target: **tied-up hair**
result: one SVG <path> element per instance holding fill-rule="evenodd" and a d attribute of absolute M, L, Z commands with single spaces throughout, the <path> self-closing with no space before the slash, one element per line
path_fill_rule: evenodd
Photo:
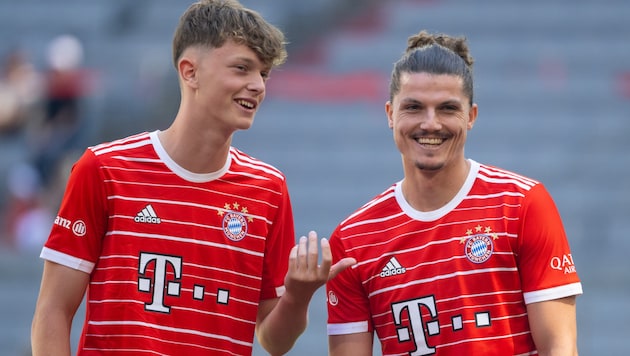
<path fill-rule="evenodd" d="M 236 0 L 201 0 L 191 5 L 180 18 L 173 40 L 173 60 L 175 67 L 185 49 L 195 46 L 207 46 L 213 48 L 221 47 L 226 41 L 231 40 L 239 44 L 244 44 L 253 50 L 264 64 L 271 67 L 279 66 L 285 62 L 287 57 L 285 37 L 281 30 L 268 22 L 257 12 L 244 7 Z"/>
<path fill-rule="evenodd" d="M 422 73 L 454 75 L 463 79 L 463 90 L 472 105 L 473 101 L 473 61 L 465 37 L 455 37 L 444 34 L 431 34 L 424 30 L 408 38 L 406 53 L 394 64 L 390 84 L 390 102 L 400 90 L 400 78 L 403 73 Z"/>

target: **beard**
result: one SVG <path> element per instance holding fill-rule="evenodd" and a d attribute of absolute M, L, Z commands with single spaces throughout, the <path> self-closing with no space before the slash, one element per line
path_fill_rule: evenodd
<path fill-rule="evenodd" d="M 441 170 L 445 165 L 445 163 L 443 162 L 428 163 L 426 162 L 416 162 L 415 167 L 419 170 L 428 172 L 437 171 Z"/>
<path fill-rule="evenodd" d="M 440 170 L 446 166 L 446 161 L 442 159 L 436 160 L 433 155 L 429 155 L 428 157 L 424 157 L 415 161 L 414 164 L 415 168 L 426 173 Z"/>

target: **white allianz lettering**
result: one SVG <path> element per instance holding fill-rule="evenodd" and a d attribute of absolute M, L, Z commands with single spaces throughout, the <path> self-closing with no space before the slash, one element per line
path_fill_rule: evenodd
<path fill-rule="evenodd" d="M 56 216 L 56 217 L 53 224 L 58 225 L 64 228 L 69 229 L 71 228 L 71 220 L 69 220 L 59 216 Z"/>

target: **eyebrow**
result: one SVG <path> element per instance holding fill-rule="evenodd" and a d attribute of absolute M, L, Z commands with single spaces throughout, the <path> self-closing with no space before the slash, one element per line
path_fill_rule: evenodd
<path fill-rule="evenodd" d="M 422 101 L 412 98 L 405 98 L 401 100 L 401 104 L 415 104 L 424 105 L 426 104 Z M 462 105 L 461 101 L 453 99 L 446 99 L 448 100 L 439 103 L 438 105 L 453 105 L 462 106 Z"/>
<path fill-rule="evenodd" d="M 247 64 L 251 64 L 255 63 L 255 61 L 249 57 L 243 56 L 235 56 L 237 57 L 233 57 L 233 60 L 239 61 L 243 61 L 249 63 Z"/>
<path fill-rule="evenodd" d="M 454 105 L 462 107 L 463 106 L 462 102 L 458 100 L 454 100 L 450 99 L 451 100 L 447 100 L 439 104 L 444 105 Z"/>
<path fill-rule="evenodd" d="M 263 62 L 259 60 L 253 60 L 252 58 L 244 56 L 238 56 L 233 58 L 234 61 L 241 61 L 251 66 L 256 65 L 260 63 L 262 71 L 266 71 L 267 72 L 271 71 L 272 67 L 272 66 L 267 65 Z"/>
<path fill-rule="evenodd" d="M 402 105 L 403 104 L 423 104 L 423 102 L 416 99 L 410 98 L 404 98 L 400 101 Z"/>

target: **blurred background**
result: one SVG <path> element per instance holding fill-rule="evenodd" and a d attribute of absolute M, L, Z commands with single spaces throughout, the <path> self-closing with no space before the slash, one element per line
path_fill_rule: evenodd
<path fill-rule="evenodd" d="M 288 63 L 272 73 L 266 100 L 251 130 L 237 133 L 233 145 L 280 168 L 286 174 L 293 201 L 297 234 L 305 234 L 313 228 L 326 237 L 345 216 L 402 177 L 400 157 L 393 143 L 384 112 L 390 69 L 406 48 L 406 37 L 421 30 L 467 36 L 475 61 L 475 101 L 480 105 L 478 121 L 469 135 L 466 154 L 477 161 L 499 166 L 541 180 L 553 195 L 563 218 L 585 293 L 578 300 L 578 336 L 581 355 L 626 355 L 630 326 L 630 238 L 630 20 L 630 3 L 626 0 L 476 0 L 356 0 L 266 1 L 242 0 L 284 30 L 290 42 Z M 56 213 L 71 164 L 87 146 L 139 132 L 167 128 L 177 111 L 179 92 L 170 52 L 173 29 L 189 1 L 148 0 L 19 0 L 0 0 L 0 355 L 30 355 L 30 324 L 39 286 L 42 264 L 38 255 Z M 319 290 L 312 301 L 309 327 L 289 355 L 326 355 L 326 317 L 324 292 Z M 83 315 L 79 311 L 73 335 L 76 344 Z M 265 355 L 256 344 L 255 355 Z"/>

